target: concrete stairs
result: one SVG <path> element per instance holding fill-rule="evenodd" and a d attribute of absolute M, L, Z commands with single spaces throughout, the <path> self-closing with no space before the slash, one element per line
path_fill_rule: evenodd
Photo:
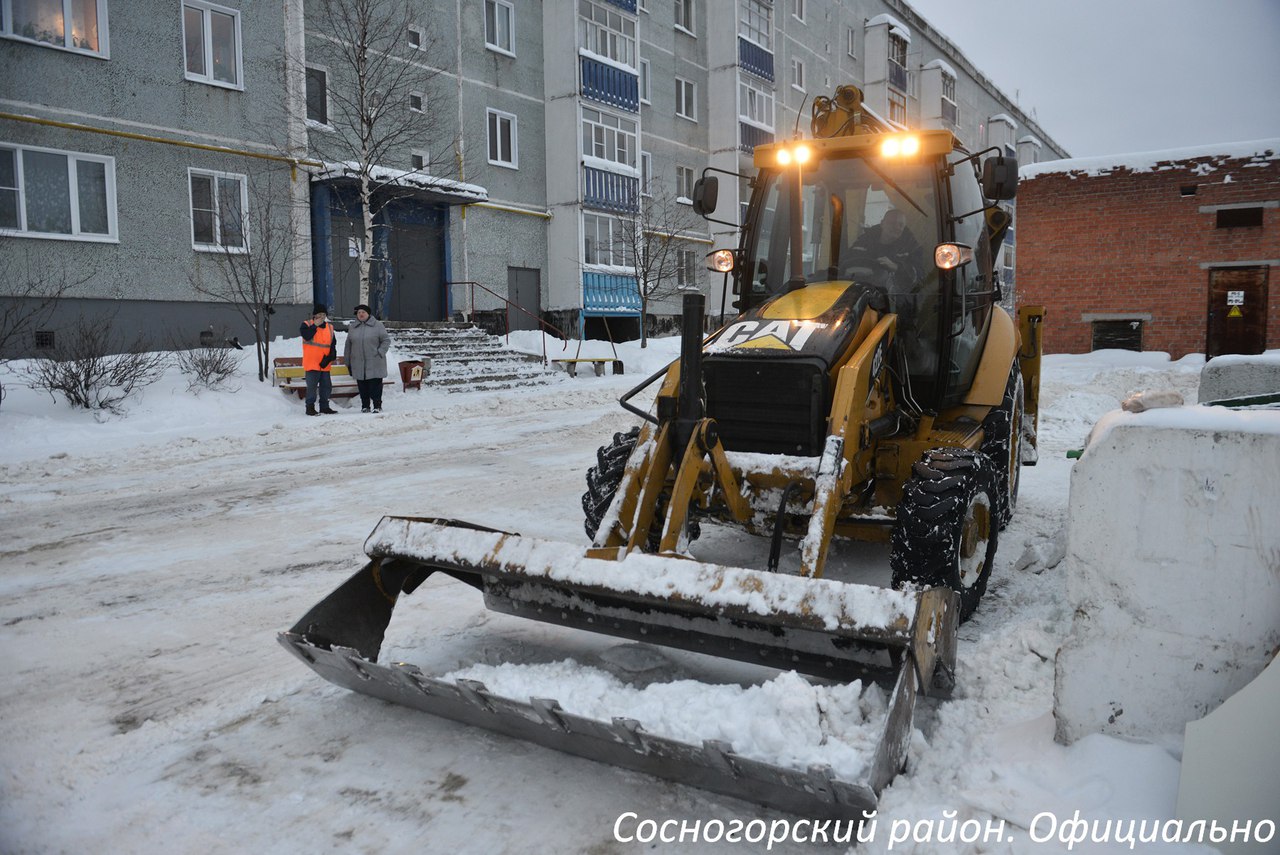
<path fill-rule="evenodd" d="M 567 375 L 544 366 L 541 357 L 509 349 L 502 337 L 490 335 L 472 324 L 444 322 L 403 325 L 386 323 L 394 349 L 398 351 L 401 359 L 416 358 L 430 359 L 430 370 L 423 383 L 450 392 L 495 390 L 563 382 Z"/>

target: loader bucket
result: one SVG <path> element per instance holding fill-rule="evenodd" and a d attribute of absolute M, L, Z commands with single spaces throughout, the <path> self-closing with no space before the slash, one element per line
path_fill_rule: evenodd
<path fill-rule="evenodd" d="M 581 555 L 570 546 L 446 520 L 384 517 L 364 544 L 371 561 L 278 638 L 282 644 L 325 679 L 352 690 L 589 758 L 811 817 L 853 820 L 874 808 L 879 792 L 903 766 L 917 692 L 947 695 L 953 683 L 958 601 L 953 591 L 938 588 L 917 593 L 765 573 L 664 556 L 636 554 L 611 559 Z M 477 681 L 431 677 L 412 664 L 376 662 L 399 593 L 410 593 L 437 570 L 482 590 L 487 608 L 532 619 L 839 680 L 870 679 L 889 687 L 888 707 L 871 761 L 856 774 L 836 773 L 829 767 L 790 768 L 736 754 L 731 745 L 710 740 L 694 744 L 647 731 L 642 723 L 625 717 L 604 721 L 577 714 L 554 699 L 501 697 Z"/>

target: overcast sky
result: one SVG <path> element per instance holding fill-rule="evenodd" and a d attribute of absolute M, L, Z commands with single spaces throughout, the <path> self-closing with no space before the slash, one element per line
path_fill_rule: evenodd
<path fill-rule="evenodd" d="M 962 50 L 972 63 L 1040 124 L 1043 130 L 1074 157 L 1109 155 L 1280 137 L 1280 0 L 905 0 Z"/>

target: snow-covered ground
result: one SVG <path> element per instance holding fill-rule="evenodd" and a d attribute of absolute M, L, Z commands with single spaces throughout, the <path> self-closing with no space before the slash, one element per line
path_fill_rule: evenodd
<path fill-rule="evenodd" d="M 0 408 L 0 511 L 5 537 L 0 556 L 0 852 L 484 852 L 764 851 L 765 844 L 647 844 L 614 840 L 615 821 L 625 813 L 643 820 L 770 820 L 783 816 L 732 799 L 565 755 L 347 692 L 321 680 L 278 646 L 274 638 L 361 565 L 363 541 L 382 514 L 447 516 L 585 546 L 579 497 L 597 446 L 633 422 L 616 404 L 618 395 L 678 354 L 678 341 L 661 338 L 646 349 L 620 345 L 626 376 L 579 377 L 529 390 L 477 393 L 389 392 L 380 417 L 342 408 L 337 416 L 305 418 L 301 403 L 254 379 L 248 362 L 233 390 L 191 394 L 176 369 L 127 406 L 126 415 L 101 420 L 21 386 L 12 373 L 0 374 L 8 394 Z M 1202 358 L 1108 352 L 1045 359 L 1039 466 L 1024 470 L 1019 512 L 1003 536 L 990 589 L 974 619 L 961 628 L 957 698 L 921 704 L 908 769 L 882 794 L 876 839 L 858 852 L 885 852 L 894 820 L 1005 821 L 1010 840 L 986 845 L 898 844 L 894 852 L 1054 852 L 1063 846 L 1031 844 L 1027 830 L 1036 814 L 1132 820 L 1173 817 L 1180 761 L 1169 750 L 1094 735 L 1066 748 L 1052 742 L 1053 656 L 1071 626 L 1059 555 L 1072 464 L 1064 452 L 1082 446 L 1094 422 L 1133 390 L 1175 388 L 1193 402 Z M 571 688 L 575 662 L 592 669 L 607 701 L 610 674 L 640 686 L 688 677 L 694 667 L 677 654 L 488 613 L 470 587 L 435 577 L 399 606 L 383 654 L 441 673 L 472 664 L 537 663 L 544 678 Z M 884 582 L 885 547 L 838 543 L 828 563 L 828 575 Z M 768 546 L 709 526 L 693 550 L 701 559 L 741 564 L 760 561 Z M 742 693 L 728 668 L 719 717 L 733 720 Z M 794 715 L 795 691 L 773 691 L 773 711 Z M 293 340 L 277 343 L 275 356 L 299 352 Z M 811 851 L 791 842 L 772 851 Z"/>

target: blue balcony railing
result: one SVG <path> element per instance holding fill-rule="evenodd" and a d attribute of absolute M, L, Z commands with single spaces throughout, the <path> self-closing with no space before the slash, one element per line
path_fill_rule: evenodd
<path fill-rule="evenodd" d="M 759 77 L 771 82 L 775 81 L 774 72 L 774 57 L 772 53 L 740 36 L 738 41 L 739 49 L 739 65 L 744 69 Z"/>
<path fill-rule="evenodd" d="M 638 211 L 639 197 L 639 178 L 620 174 L 587 166 L 584 166 L 584 206 L 624 213 L 634 213 Z"/>
<path fill-rule="evenodd" d="M 888 64 L 889 82 L 901 91 L 905 92 L 907 88 L 907 71 L 904 66 L 890 60 Z"/>
<path fill-rule="evenodd" d="M 642 310 L 637 277 L 622 275 L 583 271 L 583 314 L 589 316 L 638 316 Z"/>
<path fill-rule="evenodd" d="M 604 0 L 608 3 L 625 11 L 635 14 L 637 10 L 637 4 L 636 0 Z"/>
<path fill-rule="evenodd" d="M 750 154 L 757 145 L 772 143 L 775 139 L 774 133 L 740 121 L 740 150 Z"/>
<path fill-rule="evenodd" d="M 580 59 L 581 77 L 581 92 L 584 97 L 632 112 L 639 112 L 639 85 L 638 75 L 582 55 Z"/>
<path fill-rule="evenodd" d="M 957 117 L 958 115 L 957 106 L 954 102 L 943 99 L 941 102 L 941 114 L 943 119 L 953 125 L 957 124 Z"/>

